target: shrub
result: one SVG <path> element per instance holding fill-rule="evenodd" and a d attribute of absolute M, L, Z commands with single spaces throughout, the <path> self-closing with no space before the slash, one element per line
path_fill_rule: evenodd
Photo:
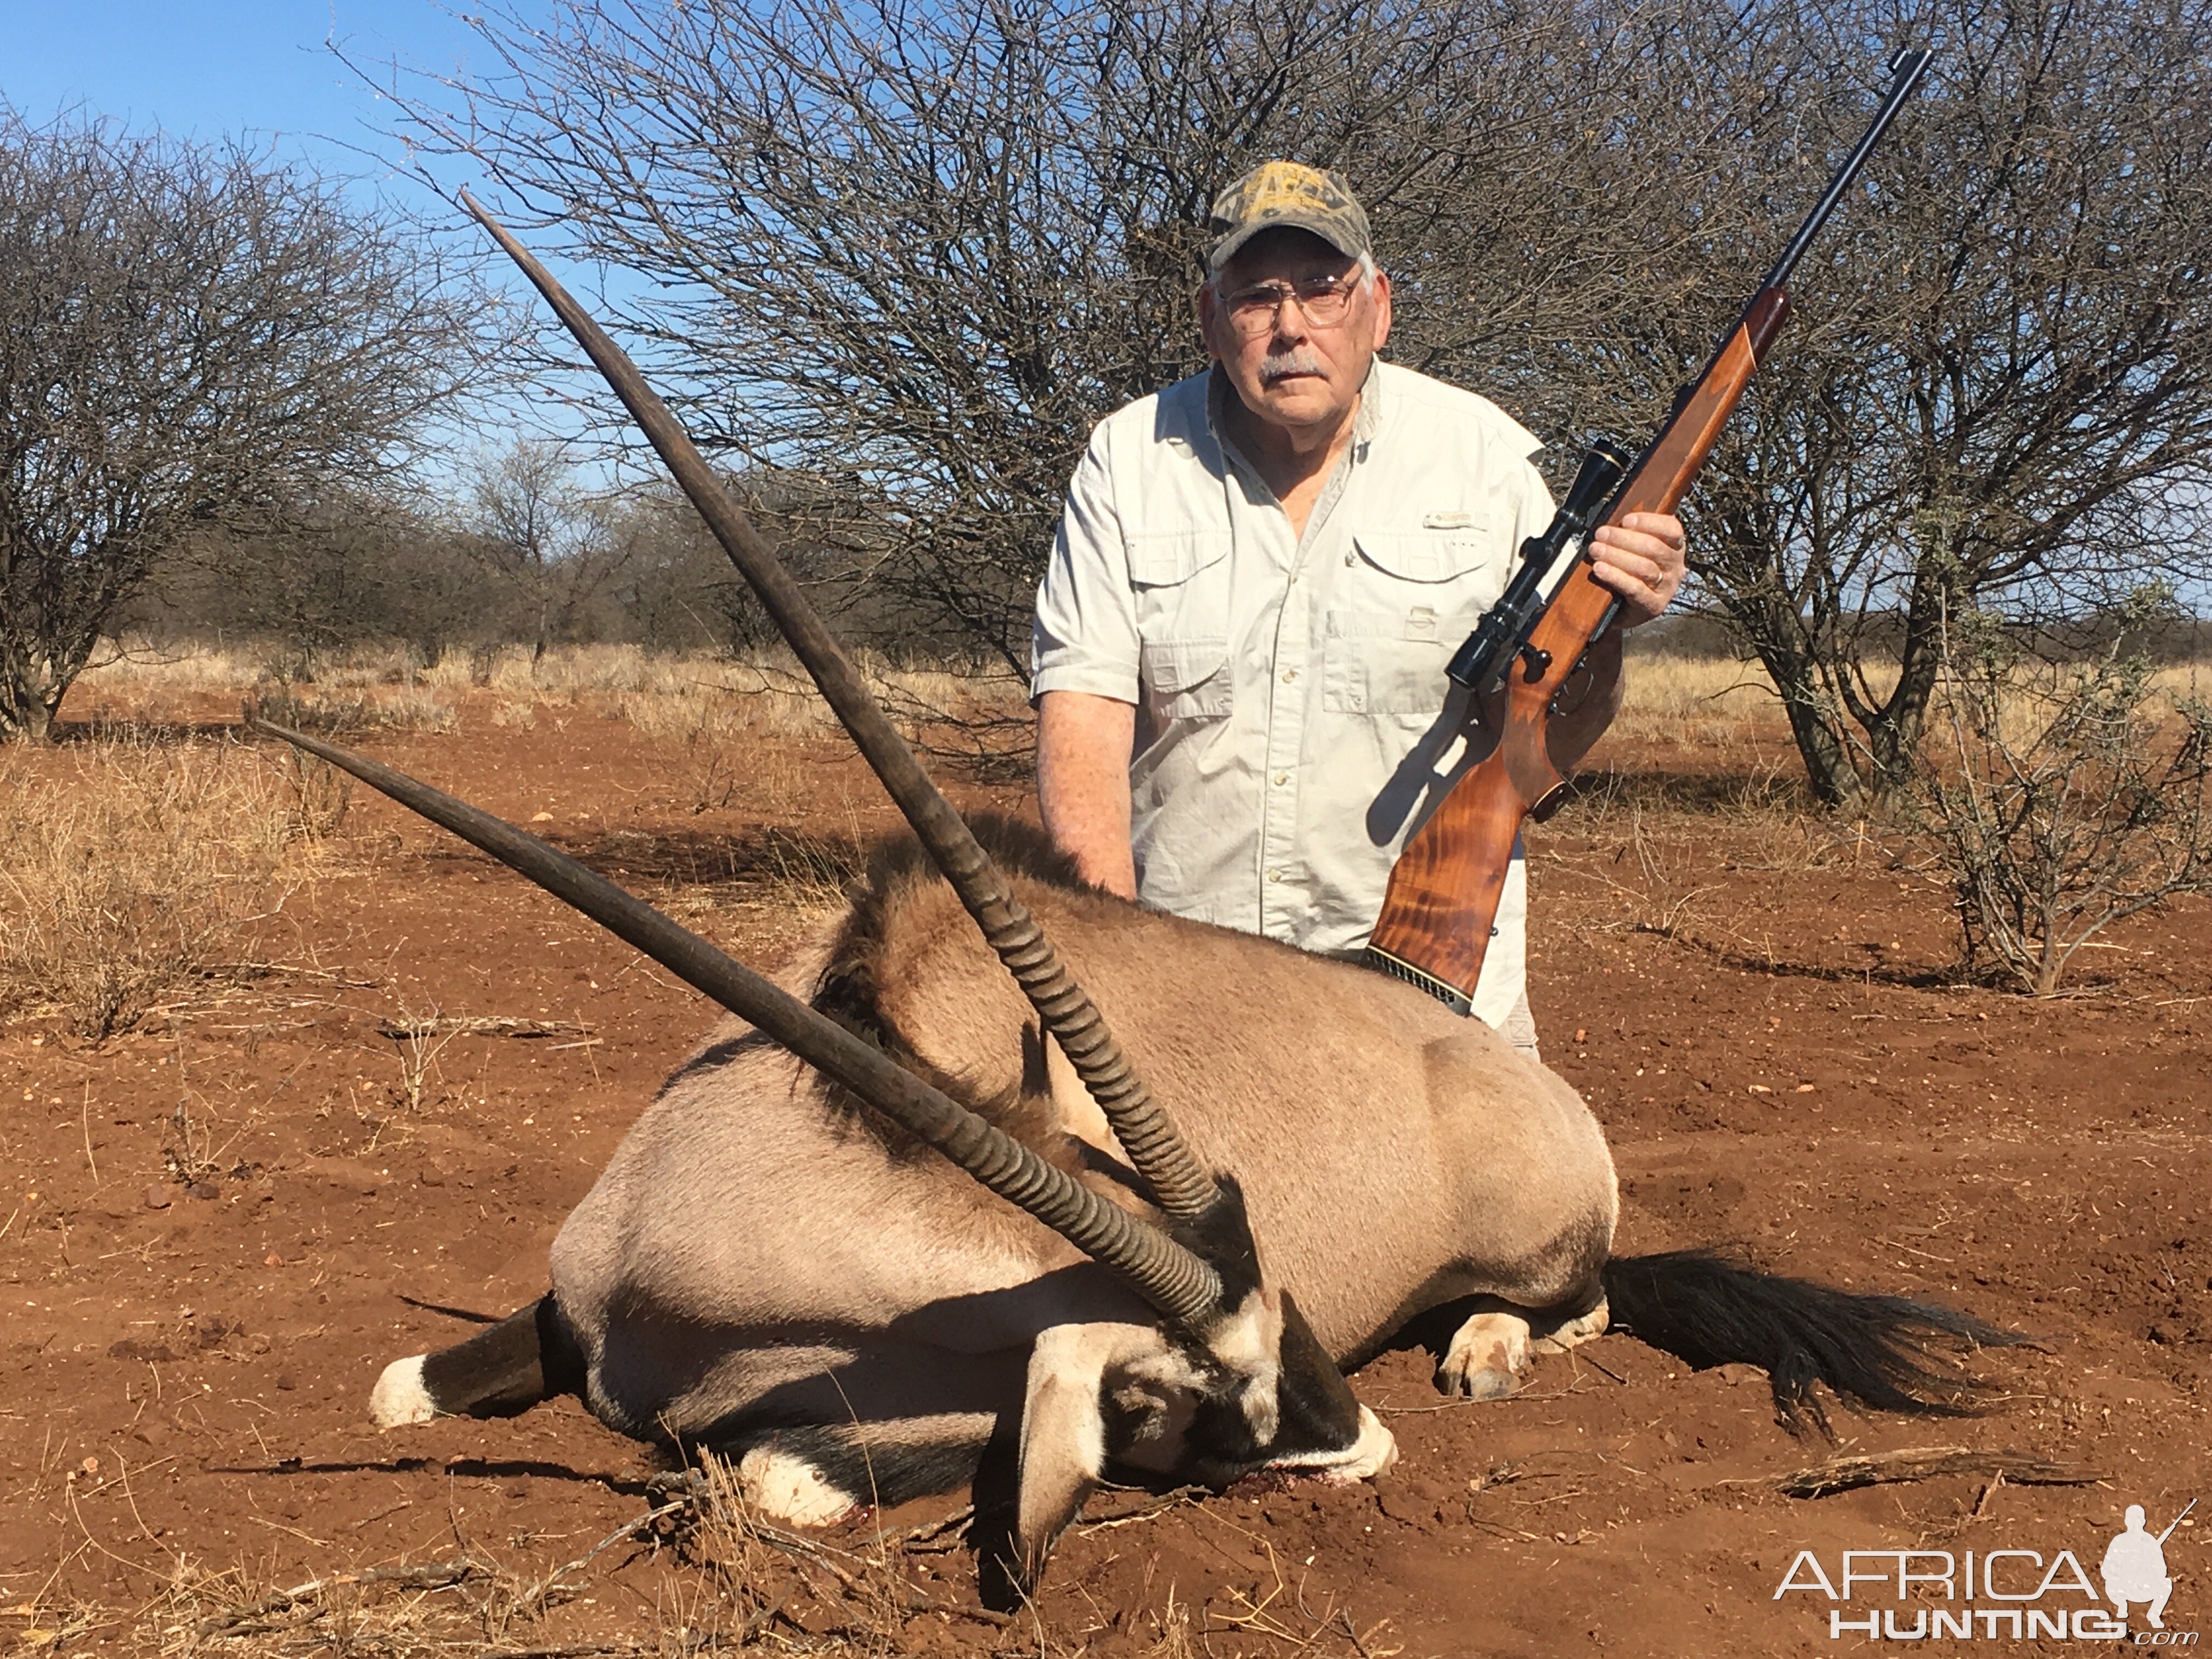
<path fill-rule="evenodd" d="M 2212 708 L 2192 696 L 2161 691 L 2150 655 L 2127 648 L 2130 634 L 2119 634 L 2094 654 L 2069 662 L 2041 660 L 1989 619 L 1976 615 L 1948 628 L 1945 675 L 1938 695 L 1939 726 L 1951 740 L 1921 764 L 1916 793 L 1932 817 L 1952 878 L 1967 966 L 2039 996 L 2052 995 L 2074 955 L 2112 924 L 2175 894 L 2202 889 L 2212 870 L 2212 831 L 2205 815 L 2207 781 L 2212 778 Z M 2146 623 L 2162 610 L 2162 595 L 2146 592 L 2134 608 Z"/>
<path fill-rule="evenodd" d="M 295 816 L 283 779 L 253 751 L 209 742 L 161 745 L 107 739 L 41 755 L 19 744 L 0 750 L 0 1012 L 57 1012 L 81 1034 L 98 1039 L 137 1022 L 166 991 L 232 958 L 282 861 Z"/>

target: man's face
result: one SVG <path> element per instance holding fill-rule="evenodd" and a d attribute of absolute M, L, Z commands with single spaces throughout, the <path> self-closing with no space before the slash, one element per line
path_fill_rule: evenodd
<path fill-rule="evenodd" d="M 1358 263 L 1304 229 L 1285 228 L 1263 232 L 1240 249 L 1215 282 L 1200 289 L 1198 303 L 1201 330 L 1211 355 L 1220 362 L 1245 406 L 1258 419 L 1288 430 L 1334 430 L 1355 404 L 1376 352 L 1386 341 L 1391 316 L 1388 277 L 1379 273 L 1334 324 L 1316 325 L 1294 301 L 1276 307 L 1270 328 L 1248 337 L 1232 316 L 1235 297 L 1261 284 L 1299 284 L 1353 274 Z"/>

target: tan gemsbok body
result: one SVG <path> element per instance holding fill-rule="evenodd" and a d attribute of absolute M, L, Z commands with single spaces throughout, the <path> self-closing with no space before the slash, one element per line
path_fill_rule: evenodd
<path fill-rule="evenodd" d="M 575 1392 L 611 1427 L 650 1441 L 701 1443 L 738 1458 L 748 1498 L 769 1518 L 803 1524 L 964 1486 L 1015 1534 L 1010 1565 L 1035 1566 L 1097 1477 L 1224 1481 L 1263 1465 L 1356 1479 L 1390 1460 L 1389 1437 L 1365 1412 L 1338 1443 L 1268 1448 L 1208 1429 L 1206 1389 L 1141 1300 L 1053 1234 L 1012 1212 L 771 1042 L 733 1021 L 677 1070 L 562 1228 L 551 1250 L 550 1296 L 471 1343 L 388 1367 L 371 1406 L 386 1427 L 442 1413 L 506 1414 L 553 1392 Z M 1127 1045 L 1209 1166 L 1236 1171 L 1271 1293 L 1287 1291 L 1330 1358 L 1348 1368 L 1387 1346 L 1417 1316 L 1453 1304 L 1438 1386 L 1481 1398 L 1513 1392 L 1531 1352 L 1595 1335 L 1612 1322 L 1698 1364 L 1742 1360 L 1767 1367 L 1784 1411 L 1812 1407 L 1814 1382 L 1887 1409 L 1949 1409 L 1951 1396 L 1917 1361 L 1914 1336 L 2005 1339 L 1947 1310 L 1758 1274 L 1701 1254 L 1612 1260 L 1615 1177 L 1600 1127 L 1574 1091 L 1490 1030 L 1395 980 L 1235 932 L 1152 913 L 1078 883 L 1034 830 L 985 825 L 987 840 L 1073 969 L 1125 1026 Z M 945 887 L 905 842 L 878 855 L 862 899 L 809 936 L 777 977 L 788 988 L 1114 1201 L 1151 1214 L 1108 1129 Z"/>
<path fill-rule="evenodd" d="M 1104 1415 L 1174 1410 L 1148 1373 L 1175 1365 L 1142 1303 L 1075 1251 L 899 1139 L 781 1049 L 733 1024 L 677 1071 L 555 1241 L 549 1304 L 528 1313 L 526 1349 L 553 1334 L 556 1377 L 625 1433 L 703 1441 L 740 1453 L 753 1498 L 781 1520 L 817 1520 L 972 1480 L 995 1433 L 1017 1434 L 1033 1466 L 1042 1443 L 1089 1444 L 1152 1474 L 1200 1475 L 1175 1423 L 1105 1425 Z M 1602 1279 L 1616 1211 L 1613 1168 L 1598 1127 L 1573 1091 L 1490 1032 L 1393 980 L 1233 932 L 1152 914 L 1074 883 L 1041 842 L 1026 846 L 994 836 L 1019 891 L 1086 987 L 1123 1022 L 1131 1054 L 1157 1089 L 1183 1103 L 1182 1131 L 1209 1166 L 1237 1171 L 1270 1284 L 1291 1291 L 1321 1345 L 1341 1364 L 1371 1355 L 1415 1314 L 1462 1297 L 1496 1297 L 1551 1329 L 1602 1329 Z M 1107 1196 L 1135 1205 L 1136 1176 L 945 888 L 903 848 L 878 859 L 867 899 L 802 947 L 786 983 Z M 392 1366 L 374 1403 L 385 1422 L 522 1401 L 434 1357 Z M 1482 1395 L 1510 1391 L 1529 1328 L 1474 1307 L 1443 1369 L 1448 1385 Z M 1388 1437 L 1370 1421 L 1356 1455 L 1322 1460 L 1364 1474 L 1388 1456 Z"/>
<path fill-rule="evenodd" d="M 370 1405 L 386 1427 L 449 1413 L 501 1414 L 573 1390 L 611 1426 L 646 1439 L 702 1443 L 736 1457 L 752 1499 L 769 1517 L 801 1522 L 970 1483 L 987 1588 L 1018 1595 L 1096 1482 L 1108 1474 L 1219 1485 L 1267 1467 L 1358 1480 L 1395 1459 L 1392 1439 L 1341 1376 L 1421 1314 L 1455 1304 L 1439 1382 L 1476 1396 L 1510 1392 L 1531 1346 L 1582 1340 L 1613 1320 L 1698 1365 L 1740 1359 L 1765 1366 L 1784 1412 L 1811 1407 L 1815 1382 L 1879 1407 L 1950 1410 L 1954 1398 L 1920 1362 L 1919 1339 L 2003 1340 L 1962 1315 L 1754 1273 L 1702 1254 L 1611 1261 L 1616 1190 L 1601 1132 L 1575 1093 L 1487 1030 L 1399 981 L 1237 933 L 1156 915 L 1082 885 L 1034 833 L 1000 825 L 972 836 L 865 693 L 863 683 L 636 370 L 529 256 L 479 212 L 603 370 L 768 608 L 927 849 L 888 848 L 849 915 L 817 932 L 771 983 L 543 842 L 395 772 L 321 741 L 253 722 L 340 765 L 524 872 L 750 1023 L 723 1029 L 672 1077 L 555 1242 L 549 1295 L 465 1344 L 388 1366 Z"/>

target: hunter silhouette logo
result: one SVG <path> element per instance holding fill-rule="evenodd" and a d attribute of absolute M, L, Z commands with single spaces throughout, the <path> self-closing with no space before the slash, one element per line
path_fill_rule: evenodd
<path fill-rule="evenodd" d="M 2124 1530 L 2112 1539 L 2103 1558 L 2100 1572 L 2106 1595 L 2122 1621 L 2126 1620 L 2130 1602 L 2148 1602 L 2146 1620 L 2154 1630 L 2164 1630 L 2162 1613 L 2173 1587 L 2163 1556 L 2163 1544 L 2197 1503 L 2195 1498 L 2165 1530 L 2153 1537 L 2145 1528 L 2145 1511 L 2142 1504 L 2130 1504 L 2124 1512 Z"/>

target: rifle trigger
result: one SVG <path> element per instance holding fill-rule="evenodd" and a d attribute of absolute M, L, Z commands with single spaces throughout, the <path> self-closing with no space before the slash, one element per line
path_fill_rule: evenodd
<path fill-rule="evenodd" d="M 1553 659 L 1550 652 L 1525 643 L 1518 653 L 1523 665 L 1524 678 L 1528 683 L 1534 684 L 1542 679 L 1551 665 Z"/>
<path fill-rule="evenodd" d="M 1554 715 L 1570 714 L 1579 708 L 1595 680 L 1586 653 L 1578 658 L 1573 668 L 1558 687 L 1548 707 L 1548 712 Z M 1569 691 L 1576 688 L 1578 679 L 1581 683 L 1582 696 L 1576 697 L 1571 704 L 1567 702 Z"/>

